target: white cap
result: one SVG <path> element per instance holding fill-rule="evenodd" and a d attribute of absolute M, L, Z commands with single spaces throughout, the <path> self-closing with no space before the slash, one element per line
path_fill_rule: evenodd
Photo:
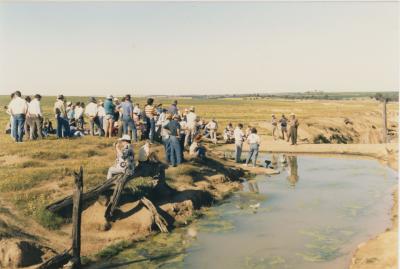
<path fill-rule="evenodd" d="M 106 99 L 111 99 L 112 101 L 113 97 L 112 95 L 111 95 L 107 95 Z"/>
<path fill-rule="evenodd" d="M 128 134 L 124 135 L 118 140 L 121 141 L 129 141 L 130 143 L 131 139 L 130 135 L 126 135 Z"/>

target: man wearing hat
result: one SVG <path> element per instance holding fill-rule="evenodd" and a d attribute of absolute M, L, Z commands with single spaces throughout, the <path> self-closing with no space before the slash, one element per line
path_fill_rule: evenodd
<path fill-rule="evenodd" d="M 294 113 L 291 113 L 290 117 L 289 126 L 289 134 L 287 139 L 288 143 L 290 138 L 291 141 L 291 145 L 297 145 L 297 131 L 299 124 L 299 123 Z"/>
<path fill-rule="evenodd" d="M 133 105 L 131 101 L 131 95 L 127 94 L 124 99 L 125 99 L 121 104 L 122 114 L 123 132 L 124 134 L 128 134 L 128 130 L 132 131 L 134 143 L 135 142 L 137 142 L 137 130 L 136 125 L 133 119 Z"/>
<path fill-rule="evenodd" d="M 176 166 L 182 162 L 182 155 L 181 150 L 182 150 L 179 142 L 180 128 L 181 128 L 179 122 L 179 115 L 174 115 L 172 120 L 164 127 L 169 130 L 170 134 L 169 138 L 170 152 L 170 159 L 172 166 L 176 167 Z"/>
<path fill-rule="evenodd" d="M 29 125 L 30 135 L 30 140 L 32 140 L 36 137 L 34 137 L 35 133 L 37 133 L 37 137 L 42 140 L 42 119 L 43 119 L 41 107 L 40 103 L 41 97 L 41 95 L 37 94 L 36 94 L 33 100 L 28 104 L 27 123 L 28 127 Z"/>
<path fill-rule="evenodd" d="M 112 137 L 112 133 L 114 121 L 115 108 L 115 104 L 113 102 L 113 97 L 112 95 L 108 95 L 104 103 L 105 116 L 103 128 L 105 132 L 105 137 L 109 137 L 110 138 Z"/>
<path fill-rule="evenodd" d="M 189 110 L 189 112 L 186 116 L 187 128 L 187 133 L 185 139 L 185 144 L 184 142 L 185 147 L 188 147 L 192 142 L 197 132 L 197 116 L 195 113 L 195 109 L 192 105 Z"/>
<path fill-rule="evenodd" d="M 95 124 L 96 126 L 99 130 L 99 136 L 101 136 L 103 135 L 103 131 L 100 124 L 98 116 L 98 106 L 95 98 L 94 97 L 90 97 L 89 102 L 85 109 L 85 115 L 89 118 L 90 132 L 93 137 L 94 135 L 94 128 Z"/>
<path fill-rule="evenodd" d="M 57 132 L 57 138 L 68 137 L 69 137 L 70 133 L 69 123 L 68 121 L 65 104 L 65 100 L 64 96 L 61 94 L 57 96 L 57 99 L 54 106 L 54 111 L 57 123 L 57 129 L 56 134 Z"/>
<path fill-rule="evenodd" d="M 133 175 L 134 171 L 134 152 L 131 143 L 131 139 L 129 135 L 123 135 L 115 144 L 116 154 L 116 158 L 114 166 L 110 167 L 107 174 L 107 179 L 111 179 L 114 175 L 123 173 L 127 173 L 131 175 Z"/>

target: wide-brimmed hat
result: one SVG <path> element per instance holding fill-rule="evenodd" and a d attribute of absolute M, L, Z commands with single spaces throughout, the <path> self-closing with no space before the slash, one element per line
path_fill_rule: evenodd
<path fill-rule="evenodd" d="M 120 138 L 119 137 L 119 141 L 126 141 L 130 142 L 131 140 L 131 139 L 130 135 L 126 135 L 128 134 L 124 135 Z"/>
<path fill-rule="evenodd" d="M 61 99 L 60 100 L 64 99 L 64 96 L 61 94 L 60 93 L 57 97 L 57 99 Z"/>
<path fill-rule="evenodd" d="M 90 97 L 89 100 L 91 102 L 96 102 L 96 101 L 95 97 Z"/>
<path fill-rule="evenodd" d="M 111 95 L 107 95 L 106 99 L 108 99 L 112 100 L 113 98 L 113 96 Z"/>

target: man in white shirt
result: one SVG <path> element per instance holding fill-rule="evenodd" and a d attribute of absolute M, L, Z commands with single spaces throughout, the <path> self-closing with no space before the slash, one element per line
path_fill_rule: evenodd
<path fill-rule="evenodd" d="M 79 102 L 77 102 L 74 109 L 74 117 L 77 124 L 78 129 L 83 129 L 83 116 L 84 110 L 81 103 Z"/>
<path fill-rule="evenodd" d="M 104 124 L 105 126 L 104 122 L 106 114 L 105 115 L 104 103 L 101 99 L 99 102 L 98 109 L 98 120 L 100 125 L 101 131 L 102 129 L 105 134 L 104 129 Z"/>
<path fill-rule="evenodd" d="M 40 101 L 41 99 L 41 95 L 37 94 L 36 93 L 33 100 L 28 104 L 27 123 L 30 133 L 30 140 L 34 140 L 36 134 L 39 139 L 42 139 L 42 119 L 43 119 Z"/>
<path fill-rule="evenodd" d="M 243 124 L 239 123 L 235 129 L 234 131 L 235 149 L 235 162 L 237 163 L 241 163 L 241 156 L 243 144 L 244 138 L 244 134 L 242 130 L 243 126 Z"/>
<path fill-rule="evenodd" d="M 67 117 L 65 104 L 65 100 L 64 96 L 61 94 L 58 96 L 54 106 L 54 111 L 57 123 L 57 138 L 68 137 L 69 137 L 70 133 L 69 123 Z"/>
<path fill-rule="evenodd" d="M 96 101 L 94 97 L 91 97 L 90 100 L 89 104 L 86 106 L 85 111 L 85 115 L 89 118 L 90 130 L 91 135 L 94 136 L 94 125 L 96 125 L 99 130 L 99 135 L 102 136 L 102 130 L 99 122 L 98 113 L 98 106 Z"/>
<path fill-rule="evenodd" d="M 192 105 L 192 107 L 190 107 L 189 112 L 186 116 L 187 127 L 187 131 L 186 133 L 184 146 L 186 147 L 190 145 L 194 138 L 197 132 L 196 127 L 197 129 L 197 116 L 195 113 L 195 109 Z"/>
<path fill-rule="evenodd" d="M 15 138 L 16 142 L 22 142 L 23 138 L 23 129 L 25 122 L 25 118 L 28 111 L 28 106 L 27 102 L 23 99 L 21 97 L 21 92 L 16 90 L 14 98 L 11 101 L 8 106 L 8 110 L 13 120 L 13 137 Z"/>
<path fill-rule="evenodd" d="M 206 128 L 209 130 L 210 136 L 211 141 L 215 144 L 217 144 L 217 133 L 218 125 L 214 118 L 206 125 Z"/>

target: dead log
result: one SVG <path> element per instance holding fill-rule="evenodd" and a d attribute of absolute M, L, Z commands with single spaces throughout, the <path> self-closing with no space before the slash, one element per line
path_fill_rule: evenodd
<path fill-rule="evenodd" d="M 116 182 L 116 186 L 114 189 L 114 191 L 108 204 L 105 212 L 105 216 L 106 220 L 111 220 L 112 217 L 115 210 L 118 205 L 120 198 L 120 197 L 125 186 L 129 179 L 129 174 L 124 174 L 123 177 L 119 178 Z"/>
<path fill-rule="evenodd" d="M 126 183 L 135 178 L 140 177 L 152 177 L 163 181 L 165 178 L 165 170 L 167 166 L 162 163 L 151 162 L 144 165 L 139 165 L 135 170 L 135 174 L 127 179 Z M 97 199 L 100 195 L 106 191 L 111 190 L 120 179 L 124 177 L 124 174 L 119 174 L 110 179 L 106 180 L 101 184 L 92 189 L 87 192 L 82 194 L 82 203 L 84 204 L 89 201 Z M 72 194 L 55 202 L 47 206 L 46 209 L 53 213 L 59 212 L 67 208 L 72 208 Z"/>
<path fill-rule="evenodd" d="M 37 269 L 57 269 L 62 268 L 65 264 L 69 263 L 68 262 L 72 257 L 72 255 L 70 253 L 71 250 L 67 250 L 62 253 L 57 255 L 50 259 L 40 265 Z"/>
<path fill-rule="evenodd" d="M 79 173 L 74 172 L 75 182 L 75 190 L 73 194 L 73 203 L 72 226 L 73 227 L 72 234 L 73 241 L 72 242 L 72 257 L 71 261 L 72 265 L 72 269 L 77 269 L 81 268 L 81 261 L 80 257 L 81 245 L 81 225 L 82 203 L 83 177 L 83 169 L 81 165 Z"/>
<path fill-rule="evenodd" d="M 156 224 L 160 231 L 164 233 L 168 233 L 168 224 L 166 220 L 159 214 L 156 208 L 152 202 L 145 197 L 144 197 L 139 201 L 152 213 L 154 220 L 155 224 Z"/>

